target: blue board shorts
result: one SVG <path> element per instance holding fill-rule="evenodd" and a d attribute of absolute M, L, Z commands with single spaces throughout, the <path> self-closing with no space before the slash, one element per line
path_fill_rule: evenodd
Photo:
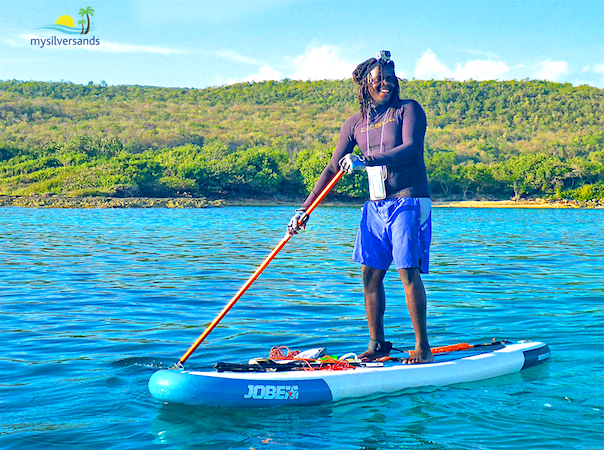
<path fill-rule="evenodd" d="M 429 267 L 429 250 L 431 239 L 431 202 L 429 198 L 396 198 L 379 201 L 369 201 L 365 203 L 353 253 L 353 260 L 374 269 L 387 270 L 394 261 L 397 270 L 405 268 L 419 268 L 421 273 L 428 273 Z"/>

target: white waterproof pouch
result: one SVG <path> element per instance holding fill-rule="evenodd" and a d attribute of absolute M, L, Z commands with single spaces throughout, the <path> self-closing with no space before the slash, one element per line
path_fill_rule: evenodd
<path fill-rule="evenodd" d="M 385 167 L 381 166 L 367 166 L 366 169 L 368 177 L 369 190 L 370 200 L 374 201 L 386 199 L 386 191 L 385 184 L 384 171 Z"/>

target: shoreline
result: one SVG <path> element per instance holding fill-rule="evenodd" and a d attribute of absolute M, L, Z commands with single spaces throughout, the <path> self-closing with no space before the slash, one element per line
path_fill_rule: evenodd
<path fill-rule="evenodd" d="M 78 197 L 56 196 L 10 196 L 0 195 L 0 207 L 11 207 L 52 208 L 81 209 L 92 208 L 104 208 L 108 209 L 119 208 L 195 208 L 216 207 L 225 206 L 224 200 L 209 200 L 205 198 L 192 198 L 188 197 L 166 198 L 130 197 L 121 198 L 113 197 Z"/>
<path fill-rule="evenodd" d="M 123 198 L 111 197 L 80 197 L 54 196 L 20 196 L 0 195 L 0 207 L 64 208 L 197 208 L 235 206 L 290 206 L 295 207 L 300 204 L 303 200 L 276 198 L 254 199 L 215 199 L 184 197 L 162 198 L 140 197 L 127 197 Z M 604 209 L 604 199 L 598 201 L 594 200 L 587 201 L 565 200 L 525 199 L 515 200 L 440 200 L 434 199 L 432 207 L 439 208 L 534 208 L 557 209 Z M 353 202 L 331 201 L 327 200 L 322 204 L 329 207 L 362 206 L 364 201 Z"/>

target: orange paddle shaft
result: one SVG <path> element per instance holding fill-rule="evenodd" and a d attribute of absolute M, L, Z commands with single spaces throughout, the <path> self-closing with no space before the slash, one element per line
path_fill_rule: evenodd
<path fill-rule="evenodd" d="M 293 236 L 287 232 L 284 237 L 263 262 L 212 322 L 208 326 L 205 330 L 181 358 L 179 362 L 179 366 L 183 364 L 205 339 L 224 317 L 270 263 L 289 240 Z M 322 201 L 331 189 L 335 186 L 342 176 L 344 172 L 340 170 L 317 197 L 305 212 L 305 216 L 300 220 L 299 225 L 302 225 L 306 219 Z"/>

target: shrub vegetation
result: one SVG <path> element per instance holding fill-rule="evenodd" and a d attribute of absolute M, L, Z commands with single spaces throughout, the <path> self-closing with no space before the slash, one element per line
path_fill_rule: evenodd
<path fill-rule="evenodd" d="M 0 81 L 0 194 L 21 195 L 52 193 L 67 195 L 140 196 L 274 197 L 297 199 L 307 195 L 335 147 L 340 126 L 348 116 L 356 111 L 356 93 L 350 80 L 308 82 L 285 80 L 278 82 L 246 83 L 203 89 L 179 89 L 139 86 L 80 85 L 71 83 Z M 427 113 L 426 161 L 431 188 L 435 198 L 519 198 L 529 196 L 583 200 L 604 199 L 604 89 L 540 81 L 469 82 L 400 80 L 401 96 L 419 101 Z M 344 178 L 335 189 L 340 199 L 358 199 L 366 197 L 366 181 L 362 175 Z"/>

